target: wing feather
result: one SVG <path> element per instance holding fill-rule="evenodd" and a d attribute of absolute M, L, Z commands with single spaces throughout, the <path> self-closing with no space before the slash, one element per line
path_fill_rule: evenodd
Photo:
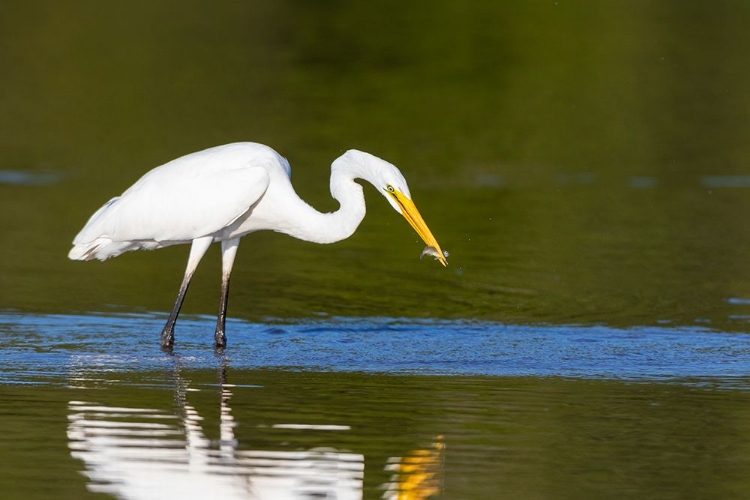
<path fill-rule="evenodd" d="M 157 169 L 148 174 L 119 197 L 112 199 L 95 213 L 74 240 L 74 246 L 104 237 L 115 242 L 148 240 L 159 242 L 187 241 L 217 232 L 229 225 L 249 210 L 264 195 L 269 183 L 269 175 L 263 167 L 246 167 L 214 172 L 184 172 L 185 175 L 173 175 L 172 169 L 162 172 Z"/>
<path fill-rule="evenodd" d="M 103 260 L 131 250 L 157 248 L 215 234 L 230 225 L 247 212 L 263 197 L 269 185 L 271 174 L 282 170 L 288 178 L 290 171 L 288 162 L 271 148 L 255 143 L 235 143 L 208 149 L 181 157 L 148 172 L 120 196 L 112 199 L 95 212 L 73 241 L 74 246 L 68 255 L 72 259 L 86 260 L 95 258 Z"/>

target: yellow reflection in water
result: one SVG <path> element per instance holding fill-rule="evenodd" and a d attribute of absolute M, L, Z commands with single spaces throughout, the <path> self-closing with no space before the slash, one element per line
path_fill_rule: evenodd
<path fill-rule="evenodd" d="M 406 456 L 393 458 L 389 460 L 386 470 L 393 471 L 392 482 L 388 485 L 384 498 L 391 500 L 423 500 L 440 494 L 442 487 L 442 468 L 444 444 L 442 440 L 442 436 L 438 436 L 430 448 L 411 450 Z"/>

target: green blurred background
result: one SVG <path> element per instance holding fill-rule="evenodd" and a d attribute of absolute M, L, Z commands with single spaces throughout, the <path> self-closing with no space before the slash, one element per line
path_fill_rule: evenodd
<path fill-rule="evenodd" d="M 395 163 L 405 173 L 417 204 L 443 247 L 451 252 L 449 268 L 417 259 L 422 247 L 413 231 L 368 187 L 368 216 L 354 237 L 333 246 L 318 246 L 271 233 L 255 234 L 243 240 L 235 269 L 230 316 L 252 319 L 340 315 L 474 318 L 513 322 L 701 325 L 726 330 L 746 329 L 750 313 L 749 214 L 750 2 L 647 1 L 279 2 L 19 1 L 4 1 L 0 18 L 0 209 L 0 307 L 25 311 L 168 311 L 187 260 L 187 247 L 129 254 L 103 264 L 67 261 L 70 241 L 93 211 L 153 167 L 187 153 L 228 142 L 255 141 L 271 145 L 290 160 L 298 194 L 322 211 L 337 209 L 328 192 L 329 163 L 346 149 L 361 148 Z M 219 288 L 219 252 L 213 249 L 199 270 L 185 306 L 186 312 L 214 314 Z"/>

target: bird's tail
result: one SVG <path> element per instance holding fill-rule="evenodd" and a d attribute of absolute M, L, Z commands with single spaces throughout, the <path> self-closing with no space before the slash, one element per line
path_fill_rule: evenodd
<path fill-rule="evenodd" d="M 93 241 L 75 244 L 68 254 L 68 258 L 72 260 L 91 260 L 97 258 L 104 260 L 98 251 L 112 242 L 111 238 L 101 237 Z"/>
<path fill-rule="evenodd" d="M 120 255 L 126 252 L 140 249 L 147 250 L 152 250 L 170 245 L 170 243 L 159 242 L 146 240 L 142 241 L 116 241 L 107 236 L 100 236 L 92 241 L 74 243 L 73 247 L 68 254 L 68 258 L 72 260 L 90 260 L 97 259 L 103 261 Z"/>

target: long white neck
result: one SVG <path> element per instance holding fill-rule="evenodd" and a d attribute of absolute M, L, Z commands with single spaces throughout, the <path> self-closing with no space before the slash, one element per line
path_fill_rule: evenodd
<path fill-rule="evenodd" d="M 293 220 L 291 227 L 285 228 L 284 232 L 296 238 L 312 242 L 324 244 L 332 243 L 346 239 L 354 233 L 365 216 L 366 208 L 362 186 L 353 181 L 358 178 L 370 180 L 366 170 L 359 161 L 353 161 L 356 152 L 349 152 L 333 162 L 331 171 L 330 188 L 332 197 L 339 202 L 340 207 L 337 211 L 329 213 L 321 213 L 301 200 L 299 205 L 294 207 Z"/>

